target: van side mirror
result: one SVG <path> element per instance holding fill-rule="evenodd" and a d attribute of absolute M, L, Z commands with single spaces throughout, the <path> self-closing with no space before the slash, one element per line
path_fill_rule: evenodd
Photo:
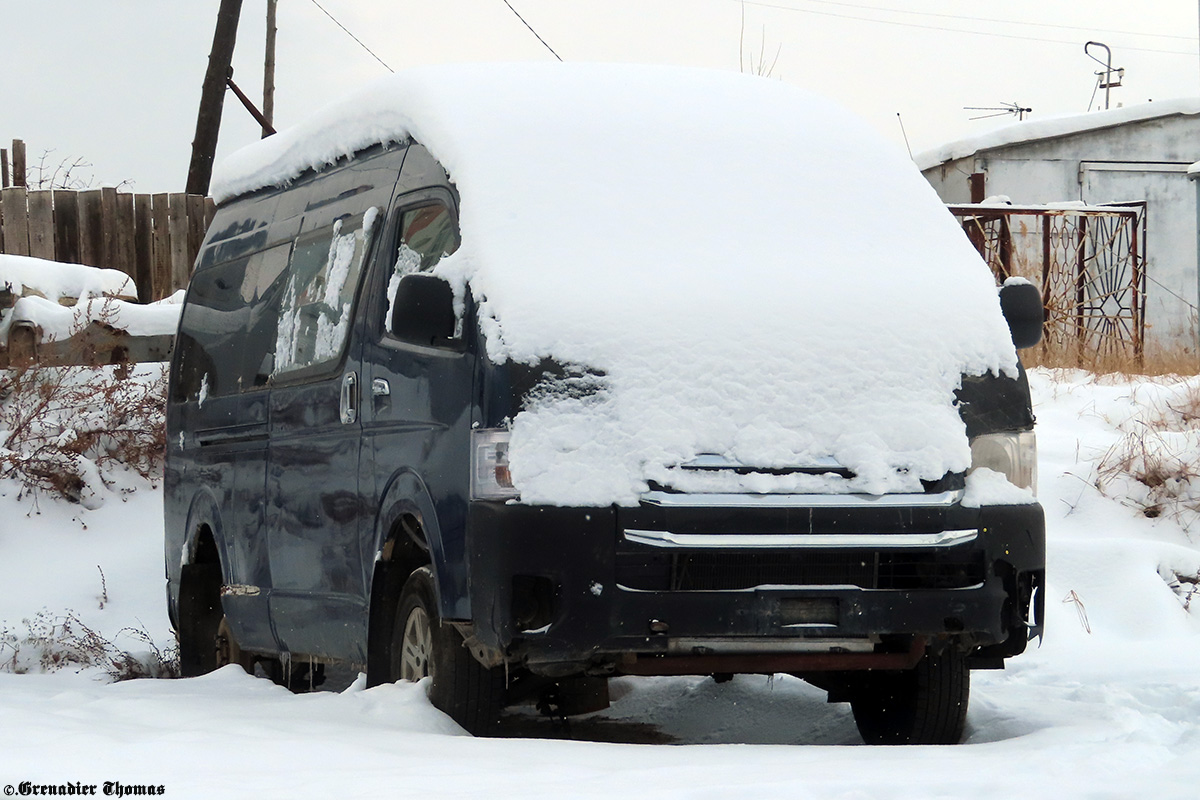
<path fill-rule="evenodd" d="M 426 273 L 412 273 L 402 277 L 398 284 L 390 324 L 392 334 L 403 341 L 424 345 L 439 345 L 454 337 L 456 319 L 453 307 L 453 291 L 449 283 L 439 277 Z"/>
<path fill-rule="evenodd" d="M 1042 339 L 1044 320 L 1044 309 L 1040 291 L 1031 283 L 1011 279 L 1001 287 L 999 295 L 1002 312 L 1009 326 L 1014 345 L 1018 350 L 1035 346 Z"/>

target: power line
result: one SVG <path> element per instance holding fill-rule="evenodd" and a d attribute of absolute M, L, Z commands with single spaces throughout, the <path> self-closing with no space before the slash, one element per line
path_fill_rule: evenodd
<path fill-rule="evenodd" d="M 317 2 L 317 0 L 312 0 L 313 4 L 319 9 L 337 25 L 361 47 L 390 72 L 394 72 L 394 70 L 339 21 L 328 11 Z"/>
<path fill-rule="evenodd" d="M 1196 36 L 1188 36 L 1098 28 L 995 18 L 987 18 L 964 15 L 917 11 L 851 3 L 834 0 L 803 0 L 809 3 L 872 11 L 979 22 L 1081 31 L 1091 33 L 1112 33 L 1143 37 L 1161 38 L 1188 41 L 1195 41 Z M 769 5 L 765 3 L 745 1 L 751 5 Z M 783 8 L 780 6 L 767 6 L 775 8 Z"/>
<path fill-rule="evenodd" d="M 824 11 L 819 11 L 750 0 L 746 0 L 746 4 L 761 7 L 807 14 L 921 29 L 967 34 L 1015 40 L 1062 44 L 1078 46 L 1078 41 L 1025 36 L 946 27 L 891 20 L 885 20 Z M 1129 46 L 1122 46 L 1122 50 L 1191 56 L 1195 56 L 1196 52 L 1163 50 L 1159 49 Z"/>
<path fill-rule="evenodd" d="M 549 51 L 557 59 L 561 62 L 563 60 L 537 32 L 515 9 L 508 0 L 502 0 L 505 4 L 517 17 Z"/>

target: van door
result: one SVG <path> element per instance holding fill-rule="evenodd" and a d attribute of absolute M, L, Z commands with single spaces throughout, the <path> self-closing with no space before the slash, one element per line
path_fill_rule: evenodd
<path fill-rule="evenodd" d="M 443 256 L 457 250 L 459 241 L 456 211 L 452 195 L 446 189 L 431 189 L 401 194 L 395 199 L 383 246 L 387 247 L 368 286 L 371 308 L 363 356 L 364 380 L 364 488 L 372 486 L 379 520 L 373 545 L 378 546 L 406 514 L 417 517 L 431 553 L 443 618 L 469 619 L 465 546 L 473 361 L 460 327 L 456 340 L 443 347 L 422 346 L 400 341 L 390 333 L 391 311 L 397 285 L 403 274 L 431 269 Z M 407 173 L 414 159 L 411 151 L 405 165 Z"/>
<path fill-rule="evenodd" d="M 276 645 L 269 622 L 268 597 L 271 580 L 268 560 L 263 498 L 268 450 L 267 374 L 262 369 L 265 353 L 274 347 L 274 327 L 269 318 L 269 289 L 284 273 L 291 247 L 290 238 L 286 243 L 199 270 L 193 278 L 177 344 L 178 358 L 172 401 L 181 412 L 179 448 L 190 455 L 192 505 L 205 495 L 212 501 L 202 522 L 215 528 L 215 540 L 224 546 L 225 586 L 222 602 L 235 638 L 243 648 L 271 652 Z"/>
<path fill-rule="evenodd" d="M 271 579 L 271 618 L 283 652 L 341 658 L 365 663 L 366 598 L 363 559 L 358 542 L 364 506 L 358 488 L 361 423 L 359 415 L 361 377 L 355 308 L 361 273 L 379 209 L 371 208 L 362 213 L 341 215 L 314 230 L 306 217 L 305 230 L 296 241 L 291 256 L 287 283 L 281 298 L 272 369 L 270 401 L 270 459 L 266 484 Z"/>

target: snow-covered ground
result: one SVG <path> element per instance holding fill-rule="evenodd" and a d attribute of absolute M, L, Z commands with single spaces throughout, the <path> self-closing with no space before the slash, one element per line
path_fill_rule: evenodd
<path fill-rule="evenodd" d="M 1108 498 L 1094 488 L 1093 466 L 1152 403 L 1178 396 L 1178 387 L 1037 370 L 1032 377 L 1039 423 L 1040 491 L 1049 529 L 1048 634 L 1004 672 L 975 672 L 966 743 L 957 747 L 891 748 L 862 746 L 847 706 L 826 704 L 822 693 L 790 677 L 742 677 L 721 685 L 703 677 L 614 680 L 612 709 L 562 726 L 522 714 L 511 721 L 511 739 L 474 740 L 427 703 L 424 684 L 363 688 L 361 680 L 343 691 L 298 695 L 230 668 L 198 679 L 108 682 L 100 669 L 21 675 L 0 671 L 0 785 L 81 783 L 161 786 L 169 797 L 614 797 L 979 798 L 1192 797 L 1200 784 L 1200 625 L 1162 575 L 1200 571 L 1200 547 L 1167 513 L 1150 520 L 1111 483 Z M 13 483 L 0 486 L 0 626 L 14 633 L 41 608 L 56 616 L 72 609 L 83 623 L 128 648 L 147 649 L 126 627 L 142 628 L 162 648 L 172 641 L 163 605 L 161 494 L 138 480 L 136 493 L 114 496 L 98 510 L 20 497 Z"/>

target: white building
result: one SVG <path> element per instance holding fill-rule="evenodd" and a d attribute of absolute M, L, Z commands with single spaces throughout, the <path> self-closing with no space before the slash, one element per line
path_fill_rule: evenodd
<path fill-rule="evenodd" d="M 1005 195 L 1015 206 L 1060 205 L 1069 200 L 1090 206 L 1145 202 L 1145 335 L 1148 349 L 1196 346 L 1197 334 L 1198 279 L 1197 262 L 1197 192 L 1188 179 L 1188 167 L 1200 158 L 1200 98 L 1146 104 L 1073 116 L 1021 122 L 918 154 L 914 160 L 945 203 L 964 204 Z"/>

